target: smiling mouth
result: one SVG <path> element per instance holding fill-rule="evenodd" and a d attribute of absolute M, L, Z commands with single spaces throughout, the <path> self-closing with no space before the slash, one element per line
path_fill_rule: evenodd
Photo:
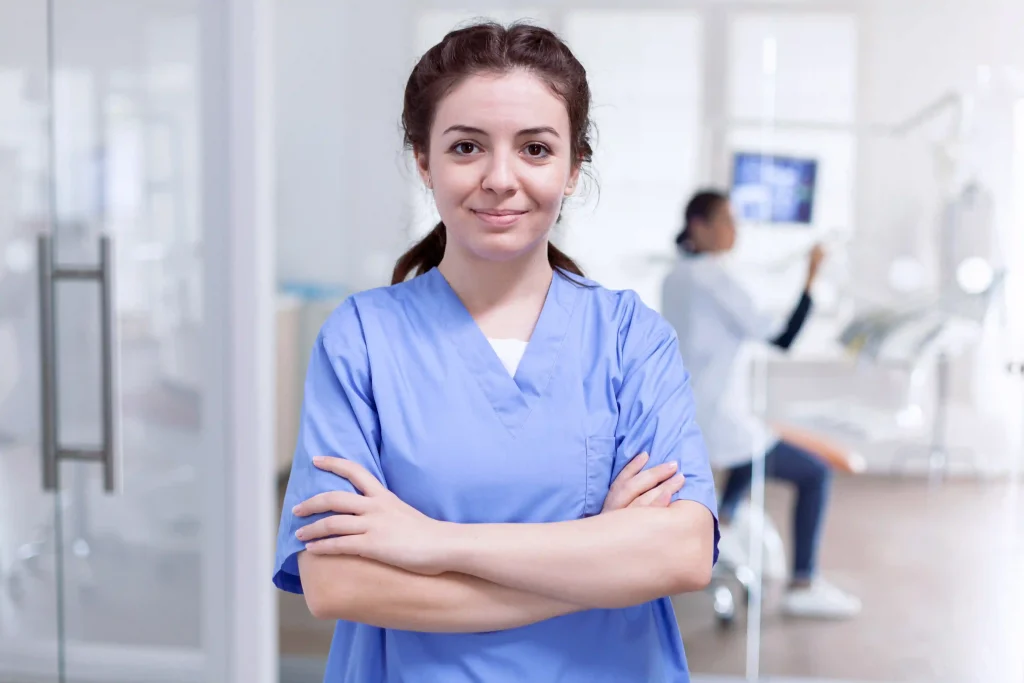
<path fill-rule="evenodd" d="M 518 219 L 527 213 L 526 211 L 512 210 L 472 210 L 477 217 L 484 222 L 495 227 L 508 227 L 518 221 Z"/>
<path fill-rule="evenodd" d="M 500 209 L 475 209 L 473 213 L 496 216 L 519 215 L 527 212 L 524 210 Z"/>

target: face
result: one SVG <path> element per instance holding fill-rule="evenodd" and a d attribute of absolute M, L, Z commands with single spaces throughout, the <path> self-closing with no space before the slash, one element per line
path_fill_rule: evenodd
<path fill-rule="evenodd" d="M 734 214 L 731 205 L 728 201 L 721 201 L 717 206 L 706 223 L 705 228 L 709 243 L 709 249 L 713 251 L 730 251 L 736 243 L 736 226 Z"/>
<path fill-rule="evenodd" d="M 548 235 L 559 214 L 563 200 L 575 190 L 579 169 L 571 157 L 569 118 L 564 104 L 540 79 L 528 73 L 516 71 L 508 74 L 471 76 L 450 92 L 439 104 L 431 130 L 428 154 L 417 150 L 418 167 L 425 183 L 431 188 L 440 215 L 446 226 L 448 246 L 457 252 L 489 260 L 506 261 L 547 248 Z"/>

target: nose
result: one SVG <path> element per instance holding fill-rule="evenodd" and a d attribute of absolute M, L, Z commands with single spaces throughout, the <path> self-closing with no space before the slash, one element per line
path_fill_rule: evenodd
<path fill-rule="evenodd" d="M 501 195 L 514 192 L 519 188 L 519 183 L 515 165 L 516 160 L 513 154 L 502 152 L 495 152 L 488 159 L 481 185 L 484 189 Z"/>

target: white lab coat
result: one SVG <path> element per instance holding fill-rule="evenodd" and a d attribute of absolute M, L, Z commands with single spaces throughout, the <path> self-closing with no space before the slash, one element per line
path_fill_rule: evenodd
<path fill-rule="evenodd" d="M 683 254 L 663 283 L 662 315 L 676 329 L 684 362 L 689 370 L 696 404 L 697 421 L 703 432 L 712 464 L 716 467 L 725 468 L 748 462 L 771 449 L 780 439 L 753 413 L 749 379 L 751 342 L 765 342 L 782 334 L 786 320 L 758 309 L 752 297 L 729 271 L 722 256 Z"/>

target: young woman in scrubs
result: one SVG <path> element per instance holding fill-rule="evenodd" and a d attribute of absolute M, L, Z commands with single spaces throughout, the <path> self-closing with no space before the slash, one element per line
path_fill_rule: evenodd
<path fill-rule="evenodd" d="M 407 82 L 402 122 L 424 184 L 432 191 L 442 222 L 397 262 L 392 286 L 352 295 L 331 315 L 320 332 L 309 366 L 301 428 L 281 521 L 274 581 L 281 589 L 302 593 L 315 617 L 338 620 L 324 680 L 330 683 L 688 682 L 688 668 L 669 596 L 706 587 L 717 552 L 716 503 L 710 469 L 675 331 L 631 291 L 611 291 L 583 278 L 577 265 L 549 242 L 551 231 L 590 157 L 589 118 L 590 94 L 584 69 L 557 36 L 537 26 L 485 24 L 453 31 L 421 58 Z"/>
<path fill-rule="evenodd" d="M 751 485 L 755 444 L 767 444 L 765 459 L 766 476 L 794 485 L 797 493 L 793 521 L 793 562 L 791 582 L 783 602 L 783 611 L 794 617 L 845 618 L 858 614 L 861 602 L 817 576 L 817 560 L 832 471 L 822 459 L 792 442 L 778 437 L 752 413 L 743 377 L 748 371 L 740 356 L 746 342 L 767 342 L 786 351 L 802 329 L 812 306 L 811 292 L 824 254 L 818 246 L 811 251 L 804 288 L 787 320 L 759 311 L 751 295 L 736 280 L 722 261 L 735 245 L 736 225 L 727 195 L 714 191 L 697 193 L 686 206 L 683 228 L 677 238 L 681 259 L 664 281 L 662 311 L 677 331 L 683 353 L 692 376 L 698 419 L 703 429 L 713 462 L 728 472 L 720 506 L 723 525 L 728 525 Z M 723 557 L 730 558 L 734 547 L 728 528 L 724 526 Z"/>

